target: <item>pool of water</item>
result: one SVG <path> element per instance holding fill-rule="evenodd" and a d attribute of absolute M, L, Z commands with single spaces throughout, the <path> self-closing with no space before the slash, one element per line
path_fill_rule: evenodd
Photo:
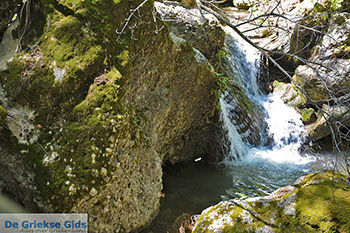
<path fill-rule="evenodd" d="M 150 227 L 142 232 L 162 233 L 173 232 L 173 224 L 176 218 L 184 213 L 195 214 L 199 214 L 206 208 L 216 204 L 223 200 L 234 198 L 242 198 L 267 195 L 275 190 L 279 188 L 293 183 L 299 177 L 313 172 L 312 163 L 302 164 L 298 164 L 287 162 L 276 162 L 268 159 L 252 157 L 247 156 L 245 159 L 232 162 L 230 166 L 207 166 L 202 164 L 180 165 L 171 168 L 165 169 L 163 178 L 164 184 L 163 191 L 165 196 L 161 201 L 160 212 Z"/>
<path fill-rule="evenodd" d="M 191 164 L 187 165 L 178 165 L 174 167 L 165 169 L 163 177 L 163 192 L 165 196 L 161 201 L 160 212 L 150 227 L 143 232 L 161 233 L 172 232 L 172 226 L 176 218 L 184 213 L 195 214 L 199 214 L 206 208 L 217 203 L 222 200 L 221 196 L 225 194 L 227 190 L 231 188 L 232 184 L 232 179 L 223 169 L 214 166 L 199 164 Z"/>

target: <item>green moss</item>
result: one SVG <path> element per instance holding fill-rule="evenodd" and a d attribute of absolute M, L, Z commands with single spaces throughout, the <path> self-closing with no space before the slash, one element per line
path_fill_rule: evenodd
<path fill-rule="evenodd" d="M 97 188 L 106 183 L 103 179 L 99 178 L 99 171 L 103 166 L 109 170 L 112 169 L 107 158 L 118 160 L 114 153 L 111 153 L 114 146 L 113 141 L 106 145 L 106 139 L 115 134 L 115 132 L 119 132 L 119 137 L 123 137 L 124 133 L 130 131 L 130 115 L 127 110 L 121 103 L 119 98 L 120 90 L 120 83 L 122 76 L 116 68 L 112 68 L 111 71 L 97 78 L 91 87 L 87 96 L 84 100 L 74 108 L 74 113 L 79 121 L 70 123 L 63 127 L 62 130 L 54 136 L 60 140 L 60 147 L 58 147 L 56 152 L 60 155 L 59 160 L 53 162 L 48 165 L 51 169 L 51 177 L 54 181 L 53 185 L 45 190 L 47 194 L 53 195 L 52 202 L 62 210 L 69 209 L 68 203 L 73 203 L 74 198 L 85 194 L 85 189 Z M 58 190 L 67 198 L 63 203 L 60 196 L 54 194 Z M 76 193 L 71 193 L 69 189 L 72 184 L 75 187 L 80 187 Z M 72 171 L 67 175 L 67 168 L 71 167 Z M 68 186 L 65 182 L 69 181 Z"/>
<path fill-rule="evenodd" d="M 8 114 L 7 110 L 2 106 L 0 104 L 0 126 L 3 125 L 4 121 L 5 121 Z"/>
<path fill-rule="evenodd" d="M 126 66 L 128 63 L 130 58 L 129 57 L 129 51 L 127 50 L 123 50 L 117 57 L 117 59 L 121 60 L 121 66 Z"/>
<path fill-rule="evenodd" d="M 58 0 L 59 3 L 70 8 L 75 10 L 78 9 L 83 6 L 83 2 L 85 1 L 79 0 Z M 88 1 L 92 1 L 90 0 L 85 0 Z"/>
<path fill-rule="evenodd" d="M 247 113 L 251 113 L 252 110 L 251 107 L 250 99 L 248 98 L 244 92 L 237 88 L 238 89 L 233 89 L 233 90 L 235 97 L 238 101 L 241 106 L 241 109 L 245 109 L 249 112 Z"/>
<path fill-rule="evenodd" d="M 74 111 L 82 113 L 86 115 L 93 112 L 98 115 L 101 115 L 100 112 L 106 112 L 110 110 L 116 110 L 119 104 L 118 95 L 120 91 L 120 81 L 122 77 L 118 70 L 114 68 L 108 73 L 104 75 L 100 76 L 98 82 L 92 85 L 86 99 L 75 107 Z"/>
<path fill-rule="evenodd" d="M 282 86 L 284 83 L 276 80 L 273 82 L 273 86 L 274 88 Z"/>
<path fill-rule="evenodd" d="M 101 61 L 102 47 L 95 44 L 97 40 L 93 36 L 89 34 L 80 20 L 73 16 L 69 16 L 61 19 L 57 24 L 54 30 L 46 36 L 46 39 L 42 45 L 43 50 L 45 54 L 50 61 L 55 61 L 58 67 L 63 68 L 73 74 L 78 71 L 84 71 L 98 60 Z"/>
<path fill-rule="evenodd" d="M 311 121 L 312 114 L 313 115 L 315 114 L 315 110 L 313 108 L 309 108 L 302 111 L 302 121 L 305 123 L 307 123 Z"/>
<path fill-rule="evenodd" d="M 122 36 L 122 40 L 117 41 L 115 30 L 123 24 L 125 17 L 138 2 L 123 1 L 59 0 L 60 5 L 54 1 L 46 0 L 44 5 L 47 15 L 47 31 L 43 36 L 40 44 L 31 52 L 23 52 L 15 57 L 9 64 L 7 70 L 0 73 L 0 80 L 13 104 L 28 105 L 39 115 L 35 120 L 44 126 L 41 133 L 40 142 L 44 147 L 45 151 L 34 148 L 24 148 L 29 150 L 27 158 L 29 163 L 34 167 L 37 174 L 36 179 L 40 193 L 58 210 L 68 210 L 77 197 L 87 194 L 85 188 L 90 190 L 93 185 L 98 191 L 106 182 L 96 171 L 100 171 L 101 167 L 111 170 L 111 161 L 117 161 L 117 149 L 112 142 L 106 145 L 106 140 L 112 135 L 122 138 L 132 133 L 135 146 L 139 143 L 145 143 L 145 137 L 140 131 L 141 114 L 136 111 L 130 106 L 124 107 L 120 100 L 122 95 L 122 75 L 114 65 L 120 65 L 126 73 L 129 57 L 128 34 Z M 148 16 L 144 15 L 143 20 L 154 20 L 150 9 Z M 139 36 L 141 30 L 134 28 L 134 36 Z M 142 35 L 151 37 L 155 35 L 153 29 L 149 29 L 149 35 Z M 61 79 L 56 77 L 57 70 L 64 74 Z M 76 188 L 76 192 L 69 191 L 72 185 Z M 152 4 L 146 4 L 145 7 L 152 7 Z M 51 155 L 58 155 L 54 159 Z M 114 56 L 120 53 L 120 57 Z"/>

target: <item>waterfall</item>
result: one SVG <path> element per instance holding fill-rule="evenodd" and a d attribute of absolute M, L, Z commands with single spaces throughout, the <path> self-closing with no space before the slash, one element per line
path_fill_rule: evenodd
<path fill-rule="evenodd" d="M 221 117 L 223 124 L 224 129 L 227 133 L 228 140 L 230 141 L 230 148 L 224 160 L 226 164 L 235 160 L 233 159 L 240 158 L 246 155 L 248 151 L 246 145 L 241 136 L 238 132 L 236 128 L 237 126 L 234 125 L 230 118 L 230 111 L 232 108 L 232 106 L 226 102 L 226 101 L 223 96 L 220 100 L 220 105 L 222 112 Z"/>
<path fill-rule="evenodd" d="M 274 94 L 265 95 L 260 92 L 257 83 L 257 79 L 259 75 L 259 65 L 260 53 L 253 47 L 244 41 L 229 28 L 223 27 L 226 33 L 227 59 L 229 63 L 228 72 L 235 80 L 235 85 L 239 86 L 252 101 L 261 107 L 266 126 L 264 135 L 266 143 L 259 146 L 252 146 L 244 139 L 246 135 L 238 132 L 242 126 L 235 121 L 231 111 L 235 106 L 236 102 L 227 97 L 230 93 L 223 95 L 220 101 L 220 105 L 222 110 L 221 115 L 223 126 L 230 144 L 229 151 L 225 156 L 223 163 L 228 167 L 229 172 L 233 179 L 233 188 L 227 191 L 228 197 L 240 197 L 240 194 L 254 196 L 267 194 L 280 187 L 291 183 L 299 176 L 305 174 L 311 169 L 309 165 L 313 158 L 301 154 L 299 150 L 305 140 L 306 133 L 300 115 L 292 107 L 288 106 L 282 101 L 278 95 Z"/>
<path fill-rule="evenodd" d="M 248 153 L 248 157 L 258 157 L 276 162 L 288 162 L 296 164 L 304 164 L 309 163 L 313 159 L 301 155 L 299 151 L 300 148 L 305 141 L 306 136 L 306 132 L 300 116 L 292 107 L 288 106 L 282 101 L 278 95 L 274 94 L 270 94 L 265 98 L 261 98 L 261 103 L 266 111 L 267 115 L 266 117 L 268 136 L 274 141 L 268 146 L 263 146 L 256 148 L 251 148 Z"/>

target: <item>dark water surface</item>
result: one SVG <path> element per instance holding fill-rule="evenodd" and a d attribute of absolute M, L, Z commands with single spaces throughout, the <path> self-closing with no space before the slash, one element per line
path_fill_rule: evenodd
<path fill-rule="evenodd" d="M 176 218 L 185 213 L 194 214 L 199 214 L 206 208 L 216 204 L 223 200 L 234 198 L 242 198 L 267 195 L 275 190 L 279 188 L 293 183 L 299 177 L 316 171 L 308 164 L 277 163 L 268 159 L 257 158 L 251 159 L 246 158 L 232 163 L 232 165 L 223 167 L 207 166 L 205 164 L 179 165 L 164 169 L 163 181 L 165 197 L 161 201 L 160 212 L 150 227 L 143 232 L 161 233 L 172 232 L 172 226 Z"/>
<path fill-rule="evenodd" d="M 173 224 L 176 218 L 184 213 L 195 214 L 199 214 L 206 208 L 216 204 L 222 200 L 221 195 L 225 194 L 227 190 L 231 188 L 232 184 L 232 178 L 226 175 L 226 173 L 223 168 L 218 168 L 214 166 L 207 166 L 203 164 L 198 165 L 192 164 L 188 165 L 180 165 L 170 168 L 164 170 L 163 181 L 165 198 L 162 197 L 160 211 L 150 228 L 142 232 L 162 233 L 171 232 Z"/>

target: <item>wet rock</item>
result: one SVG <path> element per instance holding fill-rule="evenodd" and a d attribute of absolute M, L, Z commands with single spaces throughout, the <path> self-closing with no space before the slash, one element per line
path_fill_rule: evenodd
<path fill-rule="evenodd" d="M 287 104 L 294 107 L 300 107 L 306 104 L 306 99 L 302 93 L 294 86 L 290 83 L 285 83 L 277 81 L 276 80 L 273 84 L 273 93 L 274 93 L 281 97 L 282 100 Z"/>
<path fill-rule="evenodd" d="M 350 213 L 350 190 L 347 184 L 347 178 L 339 174 L 330 172 L 317 173 L 306 176 L 293 185 L 284 187 L 277 190 L 268 196 L 264 197 L 250 198 L 243 200 L 236 200 L 224 201 L 203 211 L 193 231 L 194 233 L 203 232 L 306 232 L 331 231 L 348 232 L 350 228 L 348 217 Z"/>

